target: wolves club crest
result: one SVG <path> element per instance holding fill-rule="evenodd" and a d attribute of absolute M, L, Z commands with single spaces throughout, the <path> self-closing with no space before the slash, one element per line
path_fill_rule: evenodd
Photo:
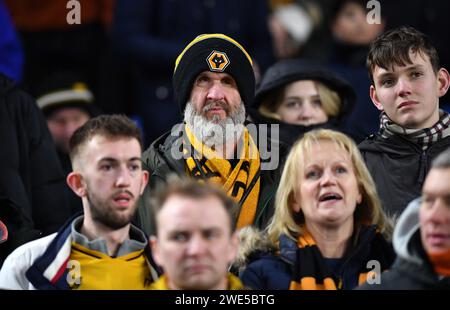
<path fill-rule="evenodd" d="M 223 72 L 225 69 L 230 63 L 228 56 L 225 53 L 218 51 L 213 50 L 207 58 L 206 60 L 211 71 L 218 72 Z"/>

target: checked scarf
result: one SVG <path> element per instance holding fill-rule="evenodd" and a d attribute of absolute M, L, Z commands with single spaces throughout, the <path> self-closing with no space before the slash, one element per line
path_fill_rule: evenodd
<path fill-rule="evenodd" d="M 253 224 L 256 212 L 259 197 L 260 185 L 260 159 L 259 152 L 247 129 L 244 126 L 242 137 L 240 141 L 242 148 L 238 158 L 239 160 L 234 169 L 228 159 L 219 158 L 214 151 L 196 138 L 187 124 L 185 130 L 189 143 L 184 143 L 183 153 L 189 152 L 190 156 L 186 160 L 188 170 L 190 175 L 199 180 L 207 180 L 213 183 L 222 185 L 223 190 L 239 204 L 240 210 L 237 220 L 236 226 L 238 229 Z M 191 145 L 191 151 L 187 150 L 188 145 Z"/>
<path fill-rule="evenodd" d="M 439 140 L 444 138 L 450 135 L 450 117 L 448 113 L 442 110 L 441 109 L 439 121 L 431 128 L 417 129 L 407 129 L 400 126 L 391 121 L 385 113 L 381 113 L 380 118 L 380 133 L 383 138 L 387 138 L 396 134 L 404 136 L 404 137 L 417 143 L 421 146 L 423 151 L 427 150 L 431 145 Z"/>

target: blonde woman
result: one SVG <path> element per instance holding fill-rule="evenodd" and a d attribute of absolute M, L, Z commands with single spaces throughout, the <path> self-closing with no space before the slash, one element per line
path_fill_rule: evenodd
<path fill-rule="evenodd" d="M 389 242 L 385 239 L 384 234 L 389 234 L 391 227 L 388 223 L 382 210 L 373 181 L 355 144 L 344 134 L 329 130 L 321 129 L 307 132 L 302 139 L 295 144 L 287 158 L 277 193 L 275 214 L 267 230 L 268 238 L 275 247 L 274 252 L 261 254 L 247 266 L 241 276 L 244 284 L 255 289 L 351 289 L 364 282 L 368 276 L 372 278 L 375 274 L 367 274 L 371 271 L 381 272 L 390 266 L 394 259 L 394 252 Z"/>
<path fill-rule="evenodd" d="M 260 124 L 280 124 L 280 140 L 288 145 L 292 145 L 303 133 L 319 127 L 339 130 L 343 129 L 343 118 L 350 113 L 354 105 L 356 98 L 353 88 L 345 81 L 320 65 L 296 59 L 281 60 L 267 70 L 256 93 L 254 101 L 248 112 L 253 122 Z"/>

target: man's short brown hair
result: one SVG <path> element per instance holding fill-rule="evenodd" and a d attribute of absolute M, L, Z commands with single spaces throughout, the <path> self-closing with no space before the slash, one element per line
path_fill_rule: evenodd
<path fill-rule="evenodd" d="M 436 49 L 429 38 L 421 32 L 411 27 L 403 26 L 389 31 L 381 35 L 374 41 L 370 45 L 366 63 L 372 85 L 375 86 L 373 78 L 373 72 L 376 66 L 387 70 L 395 65 L 402 66 L 412 63 L 410 56 L 410 51 L 418 53 L 422 56 L 427 55 L 429 58 L 434 72 L 437 74 L 440 68 L 440 60 Z"/>
<path fill-rule="evenodd" d="M 447 149 L 439 154 L 432 162 L 432 168 L 435 169 L 446 169 L 450 168 L 450 148 L 447 148 Z"/>
<path fill-rule="evenodd" d="M 134 122 L 124 115 L 103 115 L 96 117 L 89 120 L 82 126 L 76 130 L 69 141 L 70 157 L 73 163 L 75 157 L 79 153 L 80 147 L 97 135 L 105 136 L 105 137 L 113 139 L 124 138 L 135 138 L 139 143 L 142 149 L 141 132 Z"/>
<path fill-rule="evenodd" d="M 233 199 L 227 196 L 223 190 L 213 184 L 207 183 L 201 183 L 187 177 L 181 178 L 175 175 L 170 175 L 167 184 L 162 185 L 157 189 L 156 193 L 151 202 L 151 207 L 153 208 L 155 233 L 157 235 L 157 223 L 156 218 L 158 214 L 163 208 L 164 205 L 170 197 L 179 196 L 194 199 L 202 199 L 211 197 L 215 197 L 219 199 L 228 216 L 230 224 L 230 232 L 235 232 L 235 222 L 237 211 L 237 206 Z"/>

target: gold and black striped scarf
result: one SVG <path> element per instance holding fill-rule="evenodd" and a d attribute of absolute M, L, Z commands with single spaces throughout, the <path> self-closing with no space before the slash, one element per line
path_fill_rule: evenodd
<path fill-rule="evenodd" d="M 189 152 L 190 156 L 186 160 L 188 170 L 190 175 L 199 180 L 206 180 L 217 184 L 221 184 L 224 191 L 238 203 L 240 208 L 236 226 L 238 229 L 248 225 L 253 224 L 256 213 L 260 189 L 260 159 L 259 152 L 247 129 L 244 127 L 241 141 L 242 145 L 238 163 L 233 169 L 231 164 L 227 159 L 219 158 L 214 151 L 196 138 L 187 124 L 185 130 L 189 143 L 184 143 L 184 153 Z M 187 150 L 188 145 L 192 146 L 193 150 Z"/>
<path fill-rule="evenodd" d="M 335 290 L 343 288 L 343 284 L 341 279 L 332 274 L 332 272 L 326 264 L 322 255 L 312 235 L 305 229 L 305 233 L 298 238 L 297 244 L 298 248 L 296 254 L 296 261 L 294 269 L 293 277 L 290 284 L 289 290 Z M 374 275 L 368 273 L 375 272 L 367 268 L 366 264 L 362 264 L 359 275 L 358 282 L 359 285 L 365 283 L 368 276 L 373 277 Z M 373 257 L 372 259 L 377 259 L 377 257 Z"/>

